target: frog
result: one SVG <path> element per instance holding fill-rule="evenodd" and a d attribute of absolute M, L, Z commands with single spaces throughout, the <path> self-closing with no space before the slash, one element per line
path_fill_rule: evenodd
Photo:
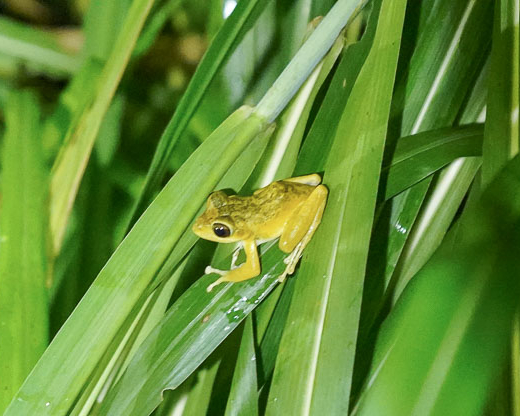
<path fill-rule="evenodd" d="M 279 238 L 278 247 L 282 252 L 289 255 L 284 258 L 285 270 L 278 277 L 278 282 L 283 282 L 288 275 L 292 275 L 299 260 L 321 221 L 328 195 L 328 188 L 321 183 L 321 177 L 317 173 L 275 181 L 255 191 L 251 196 L 228 195 L 223 191 L 214 191 L 207 199 L 205 211 L 196 219 L 191 230 L 200 238 L 220 243 L 238 243 L 232 257 L 230 270 L 222 270 L 207 266 L 204 274 L 214 273 L 221 276 L 206 288 L 210 293 L 214 287 L 225 282 L 240 282 L 259 276 L 261 271 L 258 249 L 259 245 Z M 245 252 L 246 258 L 245 262 L 237 266 L 238 255 L 241 249 Z"/>

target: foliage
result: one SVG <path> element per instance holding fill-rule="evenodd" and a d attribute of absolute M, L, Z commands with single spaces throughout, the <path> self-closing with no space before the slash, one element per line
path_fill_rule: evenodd
<path fill-rule="evenodd" d="M 0 411 L 7 415 L 275 415 L 520 415 L 520 285 L 516 276 L 520 263 L 520 174 L 518 114 L 519 96 L 519 0 L 274 0 L 231 1 L 133 0 L 47 1 L 7 1 L 0 14 L 0 195 Z M 233 247 L 197 239 L 190 227 L 211 191 L 224 188 L 245 196 L 274 180 L 318 172 L 330 192 L 324 216 L 294 275 L 281 284 L 276 280 L 286 265 L 275 241 L 261 245 L 261 275 L 245 282 L 221 285 L 210 293 L 205 290 L 216 276 L 203 274 L 206 264 L 228 269 Z"/>

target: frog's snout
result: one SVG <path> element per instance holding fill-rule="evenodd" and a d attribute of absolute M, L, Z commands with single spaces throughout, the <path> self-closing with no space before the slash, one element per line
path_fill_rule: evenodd
<path fill-rule="evenodd" d="M 198 236 L 202 236 L 201 235 L 203 232 L 204 225 L 198 218 L 194 223 L 192 227 L 192 231 Z"/>

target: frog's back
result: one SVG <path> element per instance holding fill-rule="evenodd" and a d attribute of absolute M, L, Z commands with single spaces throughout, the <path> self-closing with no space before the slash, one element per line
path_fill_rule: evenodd
<path fill-rule="evenodd" d="M 247 222 L 259 239 L 266 239 L 275 238 L 280 235 L 287 220 L 294 212 L 308 197 L 312 192 L 315 187 L 310 185 L 285 181 L 276 181 L 265 187 L 258 190 L 250 197 L 243 198 L 249 199 L 250 209 L 247 210 L 248 216 Z"/>
<path fill-rule="evenodd" d="M 263 188 L 256 190 L 252 197 L 258 204 L 270 204 L 274 207 L 276 204 L 280 205 L 284 205 L 293 201 L 305 201 L 316 186 L 294 182 L 280 180 L 272 183 Z"/>

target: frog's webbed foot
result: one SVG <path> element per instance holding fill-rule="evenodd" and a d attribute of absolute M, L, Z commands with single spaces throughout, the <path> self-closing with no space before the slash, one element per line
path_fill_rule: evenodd
<path fill-rule="evenodd" d="M 208 265 L 205 269 L 204 273 L 207 274 L 209 274 L 214 273 L 222 276 L 224 275 L 229 271 L 225 270 L 222 270 L 211 267 L 213 266 Z"/>
<path fill-rule="evenodd" d="M 219 274 L 221 277 L 207 287 L 207 292 L 211 292 L 214 287 L 222 283 L 227 282 L 238 282 L 249 279 L 258 275 L 259 270 L 254 270 L 249 267 L 249 265 L 242 265 L 234 269 L 226 271 L 212 268 L 210 265 L 206 269 L 207 272 Z"/>
<path fill-rule="evenodd" d="M 208 293 L 212 291 L 214 287 L 224 282 L 228 281 L 224 276 L 218 279 L 214 282 L 207 286 L 206 290 Z"/>
<path fill-rule="evenodd" d="M 291 275 L 294 273 L 296 265 L 297 265 L 302 253 L 305 246 L 301 241 L 290 254 L 284 259 L 284 263 L 287 265 L 284 271 L 278 278 L 278 280 L 280 283 L 284 281 L 287 275 Z"/>
<path fill-rule="evenodd" d="M 216 269 L 210 266 L 206 267 L 205 272 L 206 274 L 213 273 L 219 274 L 221 277 L 207 287 L 207 292 L 209 292 L 217 285 L 224 282 L 240 282 L 259 275 L 260 271 L 260 265 L 255 240 L 248 240 L 244 242 L 244 248 L 246 252 L 246 262 L 237 267 L 235 264 L 238 257 L 238 253 L 241 247 L 239 247 L 233 254 L 231 270 L 224 270 Z"/>
<path fill-rule="evenodd" d="M 224 277 L 230 272 L 227 270 L 222 270 L 211 267 L 213 266 L 208 265 L 205 269 L 205 274 L 209 274 L 214 273 L 219 275 L 223 277 L 218 279 L 207 287 L 206 292 L 211 292 L 213 288 L 219 284 L 224 282 L 228 280 Z"/>
<path fill-rule="evenodd" d="M 223 276 L 229 272 L 228 270 L 222 270 L 214 268 L 210 265 L 208 265 L 205 269 L 205 274 L 208 274 L 215 273 L 220 275 Z M 238 246 L 234 251 L 232 255 L 232 259 L 230 269 L 232 270 L 237 268 L 239 266 L 236 266 L 236 262 L 238 258 L 241 247 L 242 246 Z"/>

